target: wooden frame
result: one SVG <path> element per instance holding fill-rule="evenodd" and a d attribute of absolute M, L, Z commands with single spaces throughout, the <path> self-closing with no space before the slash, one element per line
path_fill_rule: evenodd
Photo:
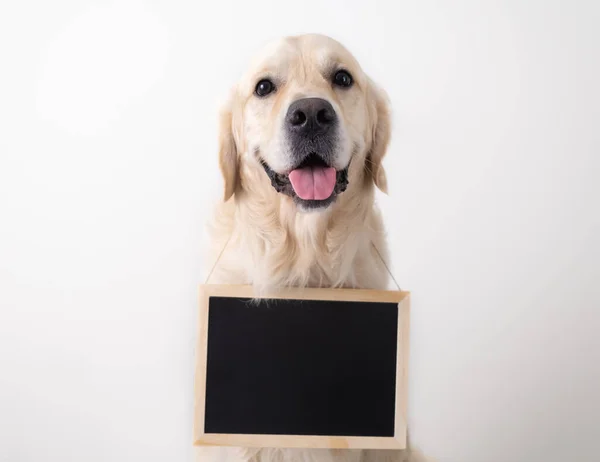
<path fill-rule="evenodd" d="M 194 445 L 209 446 L 319 448 L 402 449 L 406 449 L 407 380 L 409 349 L 409 333 L 410 293 L 405 291 L 391 291 L 356 289 L 298 288 L 282 289 L 257 297 L 252 287 L 243 285 L 208 285 L 200 285 L 200 306 L 198 336 L 196 354 L 194 420 L 193 430 L 194 436 Z M 208 340 L 208 324 L 209 298 L 218 296 L 269 299 L 288 299 L 398 303 L 398 335 L 396 373 L 396 402 L 394 432 L 394 437 L 370 437 L 303 435 L 208 434 L 204 432 L 205 392 L 207 358 L 205 354 Z"/>

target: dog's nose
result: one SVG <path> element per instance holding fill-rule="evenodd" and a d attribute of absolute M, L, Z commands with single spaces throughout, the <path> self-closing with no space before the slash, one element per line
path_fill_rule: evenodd
<path fill-rule="evenodd" d="M 291 104 L 286 115 L 286 119 L 289 129 L 299 134 L 312 136 L 322 134 L 328 131 L 331 127 L 335 125 L 337 118 L 334 108 L 329 102 L 321 98 L 303 98 Z"/>

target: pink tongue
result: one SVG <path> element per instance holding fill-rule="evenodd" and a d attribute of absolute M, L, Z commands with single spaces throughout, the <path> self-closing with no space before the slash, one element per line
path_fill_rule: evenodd
<path fill-rule="evenodd" d="M 289 175 L 289 179 L 296 194 L 303 200 L 323 200 L 330 197 L 334 189 L 336 182 L 336 172 L 334 168 L 330 167 L 304 167 L 292 171 Z"/>

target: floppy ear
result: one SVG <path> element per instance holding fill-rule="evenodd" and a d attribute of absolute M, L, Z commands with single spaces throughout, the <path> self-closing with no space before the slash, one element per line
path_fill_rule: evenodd
<path fill-rule="evenodd" d="M 387 194 L 387 180 L 385 171 L 382 165 L 382 161 L 387 151 L 391 135 L 391 114 L 389 101 L 386 93 L 369 78 L 368 91 L 369 108 L 371 115 L 372 139 L 370 148 L 367 154 L 367 169 L 371 174 L 374 184 L 383 192 Z"/>
<path fill-rule="evenodd" d="M 233 130 L 233 118 L 231 101 L 229 101 L 221 111 L 219 121 L 219 135 L 218 146 L 219 164 L 224 182 L 224 201 L 228 201 L 234 194 L 239 184 L 239 166 L 238 151 L 235 140 Z"/>

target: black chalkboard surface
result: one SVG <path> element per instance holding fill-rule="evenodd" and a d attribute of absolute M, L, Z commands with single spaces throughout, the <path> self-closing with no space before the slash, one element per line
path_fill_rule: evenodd
<path fill-rule="evenodd" d="M 200 324 L 196 377 L 195 444 L 273 447 L 312 447 L 405 448 L 406 366 L 408 342 L 408 292 L 337 289 L 288 289 L 256 299 L 248 286 L 202 286 Z"/>

